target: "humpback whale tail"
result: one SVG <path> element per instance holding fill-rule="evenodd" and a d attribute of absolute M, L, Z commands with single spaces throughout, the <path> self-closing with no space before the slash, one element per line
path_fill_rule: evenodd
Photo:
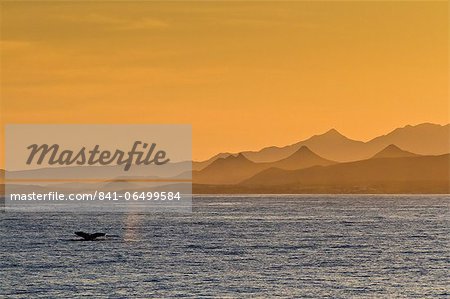
<path fill-rule="evenodd" d="M 74 233 L 76 234 L 76 235 L 81 237 L 86 241 L 92 241 L 99 237 L 105 236 L 107 234 L 105 233 L 95 233 L 91 234 L 80 231 Z"/>

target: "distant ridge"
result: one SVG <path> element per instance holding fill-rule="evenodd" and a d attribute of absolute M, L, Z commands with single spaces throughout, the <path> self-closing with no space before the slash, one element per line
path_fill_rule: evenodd
<path fill-rule="evenodd" d="M 419 156 L 419 155 L 400 149 L 400 148 L 393 144 L 391 144 L 373 156 L 372 159 L 383 158 L 393 158 L 408 157 L 412 157 Z"/>
<path fill-rule="evenodd" d="M 214 155 L 214 156 L 207 160 L 199 162 L 195 161 L 192 162 L 192 170 L 201 170 L 203 169 L 212 163 L 216 160 L 221 158 L 225 158 L 232 155 L 229 153 L 221 153 Z"/>
<path fill-rule="evenodd" d="M 218 158 L 203 169 L 202 170 L 193 172 L 193 180 L 198 183 L 217 184 L 235 184 L 255 174 L 264 169 L 264 165 L 253 162 L 248 159 L 241 153 L 237 155 L 233 155 L 223 158 Z"/>
<path fill-rule="evenodd" d="M 343 163 L 322 167 L 315 167 L 299 170 L 283 170 L 276 168 L 271 168 L 263 171 L 249 179 L 241 183 L 241 190 L 258 193 L 309 193 L 397 193 L 443 193 L 448 194 L 450 190 L 450 154 L 435 156 L 421 156 L 386 159 L 370 159 L 353 162 Z"/>
<path fill-rule="evenodd" d="M 325 159 L 314 153 L 307 146 L 303 146 L 290 156 L 282 160 L 271 163 L 258 163 L 251 161 L 241 153 L 237 155 L 233 155 L 223 158 L 219 158 L 203 169 L 193 173 L 193 179 L 195 183 L 206 184 L 236 184 L 253 176 L 266 169 L 274 167 L 287 170 L 294 170 L 306 168 L 314 166 L 323 166 L 335 164 L 336 162 Z"/>
<path fill-rule="evenodd" d="M 269 147 L 257 152 L 244 152 L 237 154 L 221 153 L 206 161 L 191 163 L 199 166 L 199 170 L 193 170 L 192 175 L 194 192 L 199 193 L 381 193 L 450 193 L 450 125 L 439 125 L 426 123 L 414 126 L 407 126 L 396 129 L 389 133 L 366 142 L 349 139 L 334 129 L 286 147 Z M 123 170 L 118 166 L 107 166 L 103 167 L 89 167 L 45 168 L 26 171 L 6 171 L 10 179 L 26 177 L 47 178 L 82 178 L 116 174 L 117 178 L 122 178 Z M 158 173 L 164 178 L 176 178 L 191 179 L 190 161 L 158 166 Z M 52 185 L 52 188 L 61 188 L 65 190 L 73 188 L 98 188 L 95 184 L 78 183 L 74 185 L 63 184 Z M 136 167 L 136 177 L 148 177 L 148 169 Z M 265 162 L 255 162 L 253 157 L 263 160 L 283 156 L 275 161 Z M 122 188 L 142 188 L 136 184 L 131 185 L 124 182 Z M 30 190 L 41 190 L 42 186 L 30 186 Z M 345 162 L 329 156 L 351 159 Z M 0 175 L 4 175 L 5 171 L 0 170 Z M 105 184 L 104 188 L 109 188 L 109 184 Z"/>
<path fill-rule="evenodd" d="M 398 128 L 385 135 L 374 138 L 367 143 L 371 148 L 380 150 L 388 145 L 393 144 L 406 151 L 422 155 L 440 155 L 450 153 L 450 124 L 443 125 L 428 123 L 423 123 L 414 126 L 408 125 L 401 128 Z"/>
<path fill-rule="evenodd" d="M 289 145 L 280 147 L 272 146 L 264 148 L 258 151 L 245 151 L 241 153 L 250 160 L 254 162 L 275 162 L 287 158 L 303 146 L 307 146 L 312 151 L 323 158 L 338 162 L 348 162 L 369 159 L 388 146 L 393 144 L 405 151 L 422 155 L 439 155 L 450 153 L 450 124 L 443 125 L 428 123 L 424 123 L 413 126 L 409 125 L 394 130 L 384 135 L 374 138 L 367 142 L 353 140 L 343 135 L 334 128 L 322 134 L 315 135 L 302 141 Z M 194 162 L 194 168 L 197 165 L 205 165 L 220 156 L 228 156 L 231 154 L 223 153 L 203 162 Z"/>
<path fill-rule="evenodd" d="M 273 163 L 270 167 L 276 167 L 278 168 L 290 170 L 306 168 L 314 166 L 324 166 L 329 165 L 337 163 L 336 162 L 329 160 L 323 158 L 318 155 L 312 151 L 306 146 L 302 146 L 295 152 L 290 156 L 286 158 Z"/>
<path fill-rule="evenodd" d="M 305 146 L 318 155 L 327 159 L 335 161 L 348 161 L 354 159 L 349 157 L 359 156 L 357 155 L 364 148 L 364 142 L 350 139 L 341 134 L 336 129 L 332 129 L 322 134 L 315 135 L 303 141 L 283 147 L 268 147 L 256 152 L 247 151 L 242 153 L 249 159 L 256 162 L 272 162 L 280 160 L 290 156 L 300 148 Z"/>

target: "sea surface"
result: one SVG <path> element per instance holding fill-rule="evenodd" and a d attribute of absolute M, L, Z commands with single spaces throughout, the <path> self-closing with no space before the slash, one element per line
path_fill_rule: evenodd
<path fill-rule="evenodd" d="M 450 229 L 449 196 L 354 196 L 295 195 L 289 196 L 211 196 L 194 198 L 193 213 L 128 214 L 110 213 L 100 214 L 1 213 L 0 288 L 0 298 L 65 298 L 89 296 L 93 298 L 168 298 L 172 297 L 221 298 L 283 297 L 290 298 L 450 298 L 450 266 L 449 237 Z M 80 242 L 72 232 L 81 230 L 91 232 L 107 232 L 105 240 Z"/>

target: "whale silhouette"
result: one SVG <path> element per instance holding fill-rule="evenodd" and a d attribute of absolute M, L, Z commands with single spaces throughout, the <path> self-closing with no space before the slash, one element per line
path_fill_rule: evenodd
<path fill-rule="evenodd" d="M 76 235 L 81 237 L 86 241 L 92 241 L 99 237 L 105 236 L 107 234 L 105 233 L 95 233 L 91 234 L 80 231 L 74 233 L 76 234 Z"/>

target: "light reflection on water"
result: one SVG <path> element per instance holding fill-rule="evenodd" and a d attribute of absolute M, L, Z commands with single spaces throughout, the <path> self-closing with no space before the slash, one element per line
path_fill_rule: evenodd
<path fill-rule="evenodd" d="M 200 197 L 194 199 L 193 214 L 91 214 L 1 213 L 1 283 L 0 294 L 9 298 L 94 296 L 115 298 L 132 297 L 169 297 L 180 296 L 203 297 L 363 297 L 373 298 L 400 297 L 450 297 L 448 270 L 450 265 L 449 242 L 449 196 L 310 196 Z M 105 232 L 109 235 L 104 241 L 77 242 L 73 231 Z"/>

